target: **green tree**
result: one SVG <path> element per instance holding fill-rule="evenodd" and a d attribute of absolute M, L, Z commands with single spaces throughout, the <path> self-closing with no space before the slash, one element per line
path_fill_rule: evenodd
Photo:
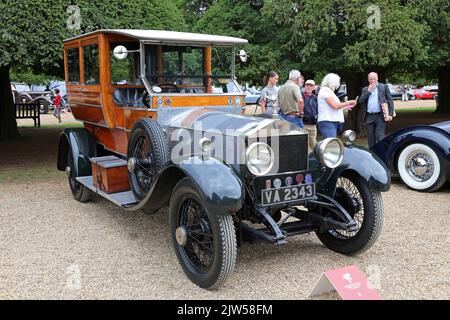
<path fill-rule="evenodd" d="M 409 0 L 408 5 L 414 10 L 416 10 L 416 19 L 427 26 L 429 31 L 424 39 L 424 45 L 427 50 L 426 60 L 420 66 L 421 76 L 425 75 L 432 79 L 437 79 L 439 86 L 437 113 L 446 114 L 450 114 L 450 2 L 446 0 L 423 1 L 417 0 Z"/>
<path fill-rule="evenodd" d="M 249 40 L 249 44 L 245 48 L 250 57 L 246 64 L 237 64 L 237 73 L 239 81 L 257 85 L 261 85 L 263 76 L 269 71 L 274 70 L 285 76 L 290 68 L 295 64 L 293 59 L 280 59 L 282 52 L 281 42 L 283 41 L 283 35 L 287 36 L 284 31 L 279 32 L 267 18 L 261 12 L 263 5 L 263 1 L 246 1 L 218 0 L 198 21 L 193 30 L 198 32 L 239 37 Z"/>
<path fill-rule="evenodd" d="M 194 27 L 198 20 L 203 16 L 210 6 L 217 2 L 217 0 L 178 0 L 179 2 L 178 4 L 184 13 L 186 21 L 191 28 Z"/>
<path fill-rule="evenodd" d="M 388 0 L 321 0 L 313 1 L 301 0 L 295 1 L 279 0 L 265 2 L 264 14 L 278 23 L 277 27 L 283 30 L 289 30 L 289 36 L 287 40 L 282 46 L 284 55 L 290 55 L 302 64 L 300 70 L 315 73 L 335 72 L 341 75 L 347 86 L 348 93 L 350 98 L 356 97 L 367 80 L 367 72 L 377 70 L 382 80 L 399 70 L 412 70 L 427 57 L 422 43 L 427 27 L 415 20 L 415 10 L 409 6 L 403 6 L 400 1 Z M 349 115 L 349 127 L 361 131 L 361 120 L 357 109 Z"/>
<path fill-rule="evenodd" d="M 4 0 L 0 2 L 0 69 L 0 140 L 12 139 L 18 135 L 12 96 L 10 86 L 10 72 L 12 65 L 16 72 L 26 72 L 30 71 L 55 76 L 59 78 L 63 78 L 63 40 L 79 34 L 103 28 L 163 29 L 168 30 L 186 31 L 187 27 L 184 18 L 175 1 L 137 0 L 127 2 L 120 0 L 97 1 L 81 0 L 77 1 L 63 0 L 46 0 L 40 1 L 24 0 L 20 1 Z M 78 5 L 81 22 L 79 30 L 70 30 L 72 19 L 79 13 L 75 10 L 70 10 L 69 5 Z"/>

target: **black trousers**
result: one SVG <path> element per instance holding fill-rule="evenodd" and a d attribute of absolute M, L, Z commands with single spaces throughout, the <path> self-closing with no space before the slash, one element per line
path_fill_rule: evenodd
<path fill-rule="evenodd" d="M 385 137 L 385 132 L 386 122 L 385 124 L 383 113 L 379 112 L 380 113 L 367 113 L 365 119 L 365 125 L 367 133 L 368 139 L 369 149 Z"/>

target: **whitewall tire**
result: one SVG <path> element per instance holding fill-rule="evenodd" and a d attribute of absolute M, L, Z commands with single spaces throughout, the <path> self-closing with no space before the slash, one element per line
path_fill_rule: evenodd
<path fill-rule="evenodd" d="M 445 174 L 442 163 L 437 153 L 430 147 L 421 143 L 415 143 L 404 148 L 399 155 L 397 162 L 397 166 L 399 174 L 403 182 L 409 187 L 416 190 L 426 192 L 433 192 L 440 188 L 446 182 Z"/>

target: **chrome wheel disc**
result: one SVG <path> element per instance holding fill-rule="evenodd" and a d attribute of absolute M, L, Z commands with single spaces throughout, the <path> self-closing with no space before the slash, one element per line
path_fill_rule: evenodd
<path fill-rule="evenodd" d="M 406 168 L 408 173 L 410 177 L 416 181 L 420 182 L 424 182 L 428 180 L 433 176 L 434 170 L 434 164 L 433 160 L 430 155 L 424 152 L 417 151 L 410 154 L 406 160 Z"/>

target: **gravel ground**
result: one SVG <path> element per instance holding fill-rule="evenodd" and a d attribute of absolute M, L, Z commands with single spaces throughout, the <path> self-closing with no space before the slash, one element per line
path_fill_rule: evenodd
<path fill-rule="evenodd" d="M 141 212 L 128 213 L 101 198 L 87 204 L 78 203 L 72 198 L 63 173 L 57 173 L 49 178 L 32 180 L 13 176 L 0 182 L 0 299 L 305 299 L 322 273 L 327 270 L 355 264 L 368 274 L 384 299 L 450 299 L 450 188 L 448 184 L 437 193 L 427 194 L 411 191 L 397 181 L 393 183 L 391 191 L 384 194 L 385 214 L 384 228 L 378 241 L 368 252 L 356 257 L 347 257 L 327 250 L 313 234 L 291 238 L 287 245 L 278 248 L 269 244 L 247 245 L 239 248 L 235 273 L 219 290 L 209 291 L 198 288 L 186 278 L 176 258 L 169 233 L 167 209 L 149 217 Z M 19 168 L 26 170 L 28 161 L 32 170 L 51 165 L 48 170 L 53 170 L 58 129 L 44 129 L 40 135 L 33 137 L 36 129 L 23 130 L 23 140 L 19 144 L 22 148 L 15 150 L 12 144 L 0 144 L 0 177 Z M 317 299 L 337 299 L 336 295 L 330 294 Z"/>

